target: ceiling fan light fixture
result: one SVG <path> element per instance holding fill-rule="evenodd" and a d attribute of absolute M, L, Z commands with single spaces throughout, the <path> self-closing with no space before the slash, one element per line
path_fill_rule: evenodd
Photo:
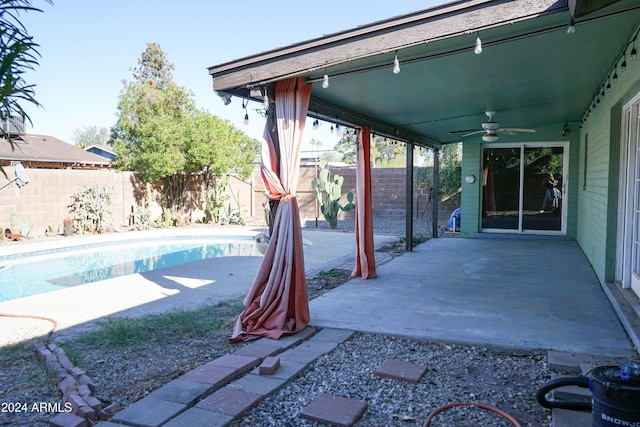
<path fill-rule="evenodd" d="M 500 123 L 491 121 L 483 123 L 482 124 L 482 128 L 487 131 L 497 131 L 500 127 Z"/>
<path fill-rule="evenodd" d="M 492 130 L 488 131 L 482 136 L 482 140 L 485 142 L 496 142 L 498 139 L 498 134 L 494 131 L 490 131 Z"/>

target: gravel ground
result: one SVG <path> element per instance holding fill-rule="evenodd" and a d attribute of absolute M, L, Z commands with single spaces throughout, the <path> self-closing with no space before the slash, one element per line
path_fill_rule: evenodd
<path fill-rule="evenodd" d="M 494 406 L 514 416 L 522 426 L 550 426 L 550 411 L 540 407 L 535 400 L 535 391 L 554 374 L 547 368 L 546 353 L 519 353 L 481 347 L 428 342 L 380 335 L 356 333 L 352 338 L 308 367 L 300 376 L 266 399 L 235 424 L 236 427 L 289 426 L 317 426 L 317 424 L 298 417 L 299 411 L 321 392 L 328 393 L 367 402 L 368 408 L 355 426 L 422 426 L 429 412 L 442 405 L 453 402 L 479 402 Z M 176 336 L 169 340 L 151 344 L 142 349 L 86 348 L 75 350 L 78 365 L 97 383 L 96 396 L 105 404 L 115 403 L 124 408 L 191 369 L 238 348 L 227 340 L 233 318 L 228 319 L 228 330 L 206 336 Z M 61 398 L 54 380 L 37 360 L 33 352 L 29 350 L 21 357 L 14 358 L 10 364 L 0 363 L 0 404 L 15 403 L 59 402 Z M 449 410 L 434 418 L 431 426 L 509 426 L 513 424 L 491 412 L 469 407 Z M 377 377 L 373 374 L 378 365 L 391 358 L 425 365 L 429 368 L 419 384 Z M 39 412 L 0 412 L 0 426 L 48 426 L 48 420 L 55 414 Z M 310 298 L 314 298 L 349 280 L 349 271 L 336 270 L 307 280 Z M 405 226 L 377 221 L 376 233 L 401 235 Z M 397 254 L 402 245 L 386 246 L 386 250 Z M 338 230 L 350 230 L 351 223 L 341 222 Z M 57 344 L 66 350 L 64 341 Z"/>
<path fill-rule="evenodd" d="M 422 426 L 430 412 L 442 405 L 454 402 L 479 402 L 499 408 L 517 419 L 522 426 L 546 426 L 550 424 L 550 411 L 539 406 L 535 400 L 535 393 L 538 387 L 549 379 L 545 353 L 513 353 L 479 347 L 427 342 L 379 335 L 358 333 L 331 353 L 320 358 L 299 377 L 266 399 L 234 425 L 238 427 L 273 426 L 317 426 L 316 423 L 298 417 L 299 411 L 321 392 L 365 402 L 369 406 L 355 426 Z M 512 423 L 492 412 L 472 407 L 466 407 L 445 411 L 432 419 L 431 426 L 512 426 Z M 418 384 L 374 376 L 374 370 L 387 359 L 395 359 L 427 366 L 427 372 Z"/>

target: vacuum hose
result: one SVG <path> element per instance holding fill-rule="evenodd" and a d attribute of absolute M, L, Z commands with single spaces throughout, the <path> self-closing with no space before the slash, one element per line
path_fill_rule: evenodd
<path fill-rule="evenodd" d="M 563 377 L 551 380 L 546 383 L 537 391 L 536 396 L 537 402 L 542 406 L 549 409 L 557 408 L 578 411 L 586 411 L 590 412 L 592 409 L 592 402 L 568 401 L 550 401 L 546 399 L 546 394 L 555 389 L 561 387 L 574 385 L 583 388 L 590 388 L 590 379 L 586 376 L 577 376 L 575 377 Z"/>

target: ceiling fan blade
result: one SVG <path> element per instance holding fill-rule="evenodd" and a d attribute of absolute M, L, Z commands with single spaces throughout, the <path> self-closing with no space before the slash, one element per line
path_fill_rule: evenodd
<path fill-rule="evenodd" d="M 502 132 L 508 135 L 513 135 L 517 133 L 533 133 L 537 132 L 533 129 L 519 128 L 505 128 L 503 129 L 499 129 L 498 132 Z"/>
<path fill-rule="evenodd" d="M 465 134 L 462 136 L 463 138 L 473 135 L 478 134 L 485 133 L 484 129 L 479 131 L 475 131 L 470 133 Z"/>
<path fill-rule="evenodd" d="M 478 130 L 476 129 L 469 129 L 467 130 L 461 130 L 453 131 L 449 131 L 449 134 L 465 133 L 474 132 Z"/>

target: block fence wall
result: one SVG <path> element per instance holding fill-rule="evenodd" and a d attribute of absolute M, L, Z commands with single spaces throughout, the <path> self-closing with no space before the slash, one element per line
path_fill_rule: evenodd
<path fill-rule="evenodd" d="M 113 188 L 113 202 L 111 213 L 114 227 L 131 226 L 131 215 L 147 194 L 137 181 L 134 173 L 108 170 L 34 169 L 26 169 L 30 182 L 20 189 L 13 183 L 0 190 L 0 225 L 3 229 L 11 227 L 11 216 L 33 223 L 32 236 L 44 235 L 48 227 L 62 231 L 64 219 L 70 216 L 68 207 L 73 195 L 81 191 L 86 186 L 96 184 Z M 374 217 L 392 218 L 404 223 L 405 201 L 405 168 L 372 169 L 372 200 Z M 249 217 L 262 218 L 264 214 L 263 205 L 267 200 L 259 171 L 257 168 L 249 179 L 242 180 L 232 176 L 227 193 L 229 197 L 228 206 L 233 209 L 240 205 Z M 302 219 L 323 219 L 312 192 L 311 181 L 317 172 L 314 166 L 301 166 L 297 195 Z M 346 203 L 346 192 L 355 192 L 356 184 L 355 167 L 337 167 L 332 169 L 332 176 L 337 173 L 344 177 L 342 204 Z M 417 188 L 414 197 L 414 211 L 418 219 L 430 215 L 430 204 L 427 192 Z M 197 200 L 194 207 L 185 217 L 186 222 L 199 220 L 204 216 L 197 203 L 201 189 L 194 189 L 193 198 Z M 152 218 L 158 218 L 162 212 L 159 192 L 154 192 L 156 201 L 152 206 Z M 354 211 L 346 213 L 340 212 L 339 219 L 353 218 Z M 13 179 L 13 171 L 9 168 L 4 168 L 9 178 Z M 7 183 L 5 178 L 0 184 Z"/>

